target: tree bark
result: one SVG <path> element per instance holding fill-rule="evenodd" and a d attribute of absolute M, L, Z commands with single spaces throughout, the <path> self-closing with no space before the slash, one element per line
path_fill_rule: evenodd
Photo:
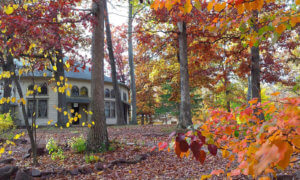
<path fill-rule="evenodd" d="M 188 69 L 187 48 L 187 40 L 186 27 L 186 23 L 184 22 L 178 22 L 178 26 L 179 32 L 178 36 L 179 44 L 179 49 L 180 69 L 180 79 L 181 95 L 180 110 L 180 114 L 178 127 L 184 129 L 193 124 L 191 118 L 191 112 L 190 97 L 189 78 Z"/>
<path fill-rule="evenodd" d="M 228 86 L 229 82 L 228 84 L 228 78 L 226 73 L 225 82 L 225 92 L 226 104 L 226 108 L 228 112 L 231 112 L 230 103 L 229 95 L 230 91 L 229 92 Z"/>
<path fill-rule="evenodd" d="M 128 54 L 130 70 L 130 75 L 131 101 L 131 124 L 137 124 L 137 117 L 136 96 L 136 91 L 135 76 L 134 67 L 133 50 L 132 35 L 133 17 L 133 9 L 132 0 L 128 0 L 129 4 L 129 16 L 128 23 Z"/>
<path fill-rule="evenodd" d="M 116 67 L 113 49 L 111 33 L 109 21 L 109 19 L 107 7 L 107 1 L 105 0 L 104 7 L 104 15 L 105 21 L 106 37 L 107 45 L 109 53 L 110 64 L 111 68 L 111 73 L 114 91 L 115 93 L 116 106 L 117 118 L 117 123 L 118 125 L 122 125 L 126 124 L 124 117 L 124 110 L 122 105 L 121 96 L 121 95 L 118 84 Z"/>
<path fill-rule="evenodd" d="M 91 77 L 92 75 L 91 84 L 92 99 L 91 106 L 93 114 L 92 115 L 92 119 L 96 124 L 90 128 L 87 139 L 87 149 L 90 151 L 99 151 L 100 148 L 108 149 L 109 144 L 104 109 L 104 60 L 103 62 L 104 56 L 104 0 L 94 0 L 92 6 L 92 7 L 96 21 L 93 28 L 92 47 L 92 58 Z"/>
<path fill-rule="evenodd" d="M 57 118 L 57 122 L 58 126 L 60 126 L 65 127 L 67 122 L 68 122 L 68 118 L 65 114 L 64 116 L 64 111 L 67 111 L 66 92 L 60 92 L 58 91 L 59 87 L 64 87 L 65 85 L 65 81 L 64 66 L 62 50 L 56 50 L 60 53 L 57 56 L 56 64 L 57 70 L 58 71 L 54 71 L 54 74 L 56 82 L 60 82 L 60 86 L 56 85 L 57 86 L 58 102 L 58 108 L 61 108 L 62 110 L 63 111 L 58 111 Z M 61 82 L 60 78 L 62 75 L 63 79 Z"/>
<path fill-rule="evenodd" d="M 261 97 L 260 78 L 260 62 L 259 45 L 255 46 L 252 46 L 251 49 L 251 92 L 252 98 L 256 98 L 258 99 L 257 103 L 261 102 Z M 258 11 L 253 11 L 252 18 L 252 23 L 253 23 L 252 27 L 252 31 L 257 33 L 258 31 Z M 263 113 L 260 113 L 257 117 L 261 119 L 261 120 L 265 118 L 264 117 Z M 257 110 L 259 109 L 255 109 L 255 112 L 259 111 Z"/>
<path fill-rule="evenodd" d="M 141 118 L 141 125 L 144 125 L 144 116 L 145 116 L 143 113 Z M 146 115 L 146 116 L 148 116 Z"/>

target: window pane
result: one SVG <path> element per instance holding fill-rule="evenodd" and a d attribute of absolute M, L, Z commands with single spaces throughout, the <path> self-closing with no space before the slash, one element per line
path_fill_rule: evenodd
<path fill-rule="evenodd" d="M 41 93 L 40 91 L 39 95 L 47 95 L 47 85 L 45 82 L 41 87 Z"/>
<path fill-rule="evenodd" d="M 110 106 L 111 110 L 111 118 L 115 118 L 115 102 L 111 102 L 111 108 Z"/>
<path fill-rule="evenodd" d="M 105 117 L 108 118 L 110 117 L 110 102 L 105 102 Z"/>
<path fill-rule="evenodd" d="M 82 87 L 80 91 L 80 96 L 88 96 L 88 91 L 86 87 Z"/>
<path fill-rule="evenodd" d="M 110 97 L 110 90 L 109 89 L 105 89 L 105 97 L 108 98 Z"/>
<path fill-rule="evenodd" d="M 32 100 L 28 100 L 27 110 L 28 116 L 28 117 L 32 117 L 33 111 L 34 101 Z"/>
<path fill-rule="evenodd" d="M 39 100 L 38 109 L 38 117 L 44 118 L 47 117 L 47 100 Z"/>
<path fill-rule="evenodd" d="M 71 92 L 71 96 L 79 96 L 79 88 L 77 86 L 73 86 Z"/>
<path fill-rule="evenodd" d="M 123 100 L 126 101 L 127 101 L 127 95 L 124 91 L 123 93 Z"/>

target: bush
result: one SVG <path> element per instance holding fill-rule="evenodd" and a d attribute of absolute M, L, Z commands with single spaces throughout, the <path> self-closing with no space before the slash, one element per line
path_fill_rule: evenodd
<path fill-rule="evenodd" d="M 46 145 L 46 149 L 48 150 L 49 154 L 54 153 L 52 152 L 56 152 L 60 149 L 59 148 L 56 141 L 51 137 L 48 141 Z"/>
<path fill-rule="evenodd" d="M 69 141 L 69 145 L 73 151 L 77 153 L 81 153 L 85 151 L 86 149 L 86 142 L 83 136 L 79 136 L 81 137 L 74 137 Z"/>
<path fill-rule="evenodd" d="M 61 160 L 64 160 L 65 158 L 64 154 L 63 156 L 63 150 L 61 148 L 57 148 L 59 149 L 51 154 L 51 158 L 54 162 L 54 160 L 59 160 L 57 159 Z"/>
<path fill-rule="evenodd" d="M 99 156 L 93 155 L 85 155 L 85 162 L 88 163 L 92 163 L 100 161 L 100 160 Z"/>
<path fill-rule="evenodd" d="M 9 129 L 10 127 L 11 129 L 14 125 L 14 123 L 12 117 L 11 117 L 10 113 L 6 113 L 4 114 L 0 114 L 0 132 L 2 132 Z"/>

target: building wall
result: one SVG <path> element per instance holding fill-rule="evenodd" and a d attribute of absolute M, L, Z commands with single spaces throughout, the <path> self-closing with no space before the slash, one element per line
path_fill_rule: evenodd
<path fill-rule="evenodd" d="M 58 99 L 57 94 L 58 93 L 53 91 L 53 87 L 55 87 L 55 83 L 52 83 L 48 85 L 48 94 L 45 96 L 41 96 L 37 95 L 35 99 L 43 99 L 47 100 L 48 105 L 47 118 L 37 118 L 36 123 L 39 125 L 48 125 L 48 120 L 53 120 L 53 124 L 57 122 L 57 110 L 53 107 L 57 106 Z M 78 87 L 80 91 L 81 87 L 86 87 L 88 90 L 88 96 L 90 99 L 91 95 L 91 91 L 90 80 L 70 79 L 68 79 L 68 83 Z M 32 99 L 32 95 L 30 96 L 26 96 L 27 88 L 32 84 L 32 80 L 31 79 L 26 77 L 21 79 L 20 82 L 24 95 L 26 102 L 26 112 L 27 110 L 28 100 Z M 16 110 L 16 118 L 19 119 L 20 124 L 18 125 L 25 125 L 23 118 L 21 106 L 19 105 Z M 79 113 L 82 117 L 81 122 L 89 120 L 90 121 L 91 120 L 91 116 L 90 114 L 86 114 L 83 110 L 83 108 L 79 108 Z M 127 98 L 127 102 L 128 102 L 129 94 L 128 89 L 122 86 L 120 86 L 121 96 L 123 101 L 123 93 L 125 93 Z M 44 78 L 37 78 L 39 77 L 35 78 L 35 83 L 38 84 L 42 84 L 46 82 L 46 83 L 49 81 Z M 106 120 L 107 124 L 116 124 L 117 121 L 116 118 L 107 118 Z M 107 82 L 105 82 L 104 89 L 108 89 L 112 90 L 113 88 L 112 84 Z M 115 101 L 115 99 L 113 98 L 105 98 L 105 101 Z M 67 104 L 67 105 L 69 113 L 71 113 L 70 110 L 72 108 L 70 103 Z M 88 105 L 86 110 L 90 111 L 91 109 L 90 105 Z M 128 121 L 129 114 L 127 111 L 127 123 Z M 17 99 L 19 99 L 18 94 L 19 93 L 15 93 L 17 94 Z M 30 118 L 30 122 L 31 124 L 31 120 Z"/>

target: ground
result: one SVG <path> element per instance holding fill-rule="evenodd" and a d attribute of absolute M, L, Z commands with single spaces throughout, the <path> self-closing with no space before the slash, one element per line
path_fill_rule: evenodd
<path fill-rule="evenodd" d="M 169 125 L 147 125 L 143 126 L 114 126 L 108 127 L 109 138 L 112 143 L 114 148 L 107 152 L 95 154 L 100 157 L 100 164 L 104 166 L 104 170 L 95 170 L 96 163 L 87 163 L 84 158 L 85 154 L 77 154 L 72 152 L 66 145 L 70 138 L 80 136 L 81 134 L 86 135 L 88 128 L 82 127 L 75 127 L 64 129 L 52 128 L 41 128 L 37 130 L 38 143 L 45 144 L 50 137 L 57 139 L 64 150 L 65 160 L 59 160 L 53 161 L 48 153 L 39 157 L 39 165 L 34 167 L 31 158 L 23 159 L 24 153 L 25 155 L 30 147 L 29 141 L 25 144 L 19 144 L 15 147 L 11 147 L 12 154 L 5 153 L 0 159 L 12 157 L 16 160 L 12 164 L 26 170 L 37 169 L 43 172 L 56 172 L 56 174 L 49 173 L 45 178 L 66 179 L 185 179 L 189 178 L 198 179 L 203 175 L 208 174 L 214 169 L 226 169 L 227 161 L 222 158 L 219 152 L 217 156 L 208 155 L 205 161 L 204 165 L 202 165 L 191 157 L 179 159 L 172 150 L 170 152 L 166 151 L 155 151 L 149 154 L 151 147 L 159 142 L 167 140 L 169 135 L 175 128 L 175 126 Z M 132 164 L 128 163 L 119 163 L 113 166 L 110 163 L 121 159 L 130 161 L 142 154 L 147 154 L 146 158 L 137 163 Z M 92 172 L 86 174 L 75 172 L 76 175 L 72 175 L 68 172 L 78 168 L 82 170 L 82 167 L 86 168 Z M 214 176 L 213 179 L 223 179 L 223 177 Z M 235 179 L 245 179 L 245 177 L 240 176 Z M 18 132 L 26 130 L 17 129 Z M 27 136 L 23 137 L 28 140 Z M 0 167 L 5 165 L 0 164 Z"/>

